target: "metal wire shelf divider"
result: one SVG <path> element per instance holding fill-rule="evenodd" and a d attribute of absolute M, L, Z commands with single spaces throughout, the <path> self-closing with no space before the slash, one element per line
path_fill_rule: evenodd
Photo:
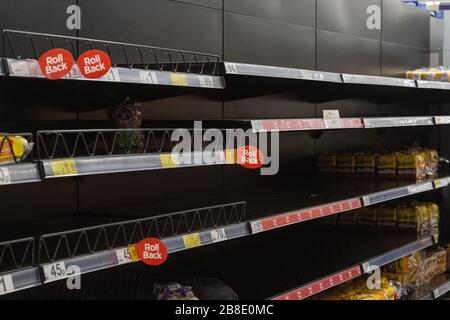
<path fill-rule="evenodd" d="M 60 130 L 38 131 L 36 135 L 37 145 L 37 156 L 38 160 L 50 160 L 62 157 L 64 158 L 87 157 L 123 155 L 139 155 L 152 154 L 166 152 L 171 152 L 173 148 L 178 142 L 171 139 L 172 135 L 176 129 L 167 129 L 97 129 L 75 130 Z M 199 134 L 203 134 L 205 130 L 183 129 L 183 133 L 189 133 L 191 140 L 191 146 L 194 147 L 194 135 Z M 197 151 L 203 151 L 208 142 L 202 140 L 202 150 L 191 149 Z"/>
<path fill-rule="evenodd" d="M 91 227 L 44 235 L 39 238 L 38 263 L 51 263 L 55 261 L 75 257 L 80 255 L 93 254 L 100 251 L 110 250 L 134 244 L 148 237 L 155 237 L 162 239 L 205 230 L 227 226 L 245 221 L 246 211 L 246 201 L 184 211 L 163 215 Z"/>
<path fill-rule="evenodd" d="M 13 57 L 19 60 L 27 58 L 32 58 L 37 60 L 41 54 L 48 50 L 56 48 L 56 42 L 61 41 L 65 44 L 76 59 L 81 55 L 80 48 L 84 46 L 89 49 L 96 49 L 104 50 L 111 57 L 113 67 L 125 66 L 131 69 L 140 69 L 192 73 L 215 76 L 219 74 L 219 64 L 220 60 L 219 56 L 211 54 L 189 51 L 152 46 L 128 43 L 102 40 L 33 32 L 16 30 L 4 29 L 2 34 L 4 46 L 3 57 L 6 58 L 7 52 L 7 46 Z M 12 35 L 22 37 L 22 47 L 19 52 L 16 40 Z M 24 57 L 24 50 L 28 42 L 32 53 L 30 56 Z M 116 59 L 112 51 L 114 48 L 120 52 L 120 59 Z M 43 43 L 41 40 L 38 44 L 37 39 L 42 39 L 44 43 L 44 48 L 42 51 L 39 45 Z"/>
<path fill-rule="evenodd" d="M 27 238 L 4 242 L 0 242 L 0 275 L 7 272 L 15 270 L 23 269 L 23 268 L 35 266 L 35 239 L 32 237 Z"/>

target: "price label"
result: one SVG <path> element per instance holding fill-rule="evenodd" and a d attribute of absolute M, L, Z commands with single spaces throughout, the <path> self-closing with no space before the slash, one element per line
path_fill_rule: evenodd
<path fill-rule="evenodd" d="M 179 166 L 179 162 L 175 155 L 171 154 L 161 154 L 160 157 L 161 165 L 166 168 L 167 167 L 175 167 Z"/>
<path fill-rule="evenodd" d="M 237 151 L 233 149 L 227 149 L 224 151 L 225 155 L 225 163 L 228 164 L 236 164 L 237 162 Z"/>
<path fill-rule="evenodd" d="M 7 275 L 3 276 L 0 276 L 0 295 L 6 294 L 11 292 L 15 291 L 15 286 L 14 288 L 13 280 L 11 275 Z"/>
<path fill-rule="evenodd" d="M 450 116 L 437 116 L 439 117 L 435 117 L 435 122 L 437 125 L 441 125 L 450 124 Z"/>
<path fill-rule="evenodd" d="M 78 170 L 77 169 L 75 160 L 56 160 L 51 162 L 52 171 L 54 176 L 58 176 L 73 175 L 78 174 Z"/>
<path fill-rule="evenodd" d="M 0 166 L 0 185 L 6 185 L 11 183 L 11 177 L 10 179 L 9 169 L 5 167 L 6 168 L 1 168 Z"/>
<path fill-rule="evenodd" d="M 192 248 L 196 247 L 201 246 L 201 241 L 199 233 L 193 233 L 195 234 L 191 234 L 183 236 L 183 241 L 186 249 Z"/>
<path fill-rule="evenodd" d="M 140 82 L 146 84 L 157 84 L 159 83 L 155 72 L 149 71 L 141 71 L 139 72 L 140 78 Z"/>
<path fill-rule="evenodd" d="M 326 128 L 341 128 L 341 122 L 340 117 L 339 110 L 323 110 L 323 116 Z"/>
<path fill-rule="evenodd" d="M 66 266 L 64 261 L 60 261 L 62 262 L 59 262 L 43 266 L 43 269 L 46 283 L 47 282 L 51 282 L 66 278 L 67 277 L 67 273 Z"/>
<path fill-rule="evenodd" d="M 212 230 L 211 233 L 211 238 L 213 243 L 218 242 L 224 241 L 227 240 L 227 236 L 224 228 L 219 228 L 221 229 Z"/>
<path fill-rule="evenodd" d="M 436 189 L 443 188 L 447 186 L 448 186 L 448 182 L 447 179 L 439 179 L 434 181 L 434 186 Z"/>
<path fill-rule="evenodd" d="M 215 87 L 213 77 L 209 76 L 200 76 L 199 80 L 201 88 L 213 88 Z"/>
<path fill-rule="evenodd" d="M 260 233 L 260 232 L 264 231 L 263 228 L 262 221 L 260 220 L 256 221 L 254 221 L 250 223 L 251 230 L 252 234 L 256 233 Z"/>
<path fill-rule="evenodd" d="M 171 73 L 171 79 L 172 85 L 179 86 L 188 86 L 188 83 L 187 76 L 184 74 Z"/>
<path fill-rule="evenodd" d="M 116 254 L 118 262 L 119 265 L 126 264 L 134 262 L 139 261 L 139 258 L 137 254 L 135 246 L 134 245 L 126 248 L 118 249 L 116 250 Z"/>
<path fill-rule="evenodd" d="M 409 194 L 413 194 L 420 193 L 432 190 L 433 189 L 433 185 L 431 183 L 427 183 L 425 184 L 414 186 L 410 186 L 407 188 Z"/>
<path fill-rule="evenodd" d="M 227 74 L 228 73 L 238 74 L 239 73 L 237 68 L 236 64 L 231 63 L 227 63 L 225 66 Z"/>

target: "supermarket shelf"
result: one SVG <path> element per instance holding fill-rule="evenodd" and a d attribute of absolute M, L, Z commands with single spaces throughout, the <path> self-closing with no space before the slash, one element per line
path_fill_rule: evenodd
<path fill-rule="evenodd" d="M 435 244 L 435 235 L 427 235 L 417 240 L 373 258 L 366 262 L 354 266 L 315 281 L 308 284 L 270 298 L 272 300 L 301 300 L 306 299 L 323 292 L 331 288 L 356 278 L 365 273 L 370 273 L 377 267 L 381 267 L 391 262 L 413 253 L 432 246 Z"/>
<path fill-rule="evenodd" d="M 415 80 L 404 79 L 400 78 L 385 77 L 375 76 L 362 75 L 348 74 L 342 74 L 342 78 L 344 83 L 351 84 L 367 85 L 386 86 L 397 87 L 416 88 L 417 86 Z"/>
<path fill-rule="evenodd" d="M 134 69 L 118 67 L 111 68 L 110 72 L 101 78 L 97 79 L 88 79 L 82 76 L 76 63 L 70 73 L 62 79 L 66 80 L 95 81 L 117 83 L 123 83 L 149 85 L 171 86 L 175 86 L 210 89 L 224 89 L 224 85 L 223 77 L 179 72 L 157 71 L 142 69 Z M 44 79 L 37 60 L 31 59 L 24 60 L 10 59 L 4 59 L 3 63 L 8 71 L 6 74 L 11 77 L 37 79 Z"/>
<path fill-rule="evenodd" d="M 291 119 L 279 119 L 257 120 L 252 120 L 251 125 L 254 133 L 258 133 L 278 131 L 280 132 L 299 131 L 325 130 L 344 129 L 367 129 L 380 128 L 399 127 L 422 126 L 429 126 L 450 124 L 450 117 L 444 116 L 437 116 L 433 117 L 389 117 L 367 118 L 341 118 L 338 120 L 328 120 L 317 118 Z"/>
<path fill-rule="evenodd" d="M 430 89 L 431 89 L 450 90 L 450 83 L 448 82 L 430 81 L 417 80 L 417 84 L 419 88 Z"/>
<path fill-rule="evenodd" d="M 19 164 L 15 164 L 0 166 L 0 186 L 5 185 L 27 183 L 37 182 L 41 181 L 41 179 L 38 168 L 37 164 L 33 163 L 23 163 Z"/>
<path fill-rule="evenodd" d="M 430 282 L 430 283 L 416 289 L 411 296 L 408 297 L 408 300 L 433 300 L 438 299 L 450 291 L 450 274 L 444 274 L 438 276 Z"/>
<path fill-rule="evenodd" d="M 337 73 L 325 72 L 309 70 L 290 68 L 260 65 L 238 63 L 224 62 L 225 74 L 228 75 L 234 75 L 253 76 L 260 77 L 279 78 L 301 80 L 340 83 L 342 82 L 341 75 Z"/>

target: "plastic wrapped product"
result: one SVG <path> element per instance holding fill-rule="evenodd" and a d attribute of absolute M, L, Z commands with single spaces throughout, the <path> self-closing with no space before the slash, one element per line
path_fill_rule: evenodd
<path fill-rule="evenodd" d="M 383 273 L 389 280 L 394 281 L 400 284 L 405 288 L 414 289 L 419 281 L 421 268 L 423 262 L 425 258 L 425 251 L 420 251 L 413 254 L 406 256 L 387 265 L 383 267 Z"/>
<path fill-rule="evenodd" d="M 187 286 L 183 286 L 177 283 L 171 283 L 163 285 L 156 284 L 154 289 L 157 300 L 199 300 L 194 294 L 191 287 Z"/>
<path fill-rule="evenodd" d="M 399 231 L 422 233 L 428 232 L 431 229 L 430 224 L 430 217 L 427 205 L 420 204 L 416 204 L 411 206 L 400 206 L 398 209 L 398 217 L 397 226 Z"/>
<path fill-rule="evenodd" d="M 438 228 L 439 226 L 440 215 L 439 211 L 439 207 L 437 204 L 433 203 L 427 203 L 423 204 L 426 205 L 428 210 L 430 221 L 430 228 Z"/>
<path fill-rule="evenodd" d="M 337 154 L 336 157 L 336 176 L 343 177 L 354 177 L 355 175 L 356 163 L 356 158 L 354 154 L 348 153 L 344 153 L 342 154 Z"/>
<path fill-rule="evenodd" d="M 356 176 L 359 177 L 366 177 L 371 178 L 375 177 L 376 173 L 376 164 L 375 157 L 377 157 L 373 154 L 356 154 Z"/>
<path fill-rule="evenodd" d="M 336 156 L 333 154 L 322 154 L 318 156 L 318 169 L 319 175 L 326 177 L 333 177 L 335 176 L 336 168 Z"/>
<path fill-rule="evenodd" d="M 412 80 L 421 80 L 423 72 L 427 70 L 426 68 L 421 68 L 423 69 L 418 69 L 406 72 L 406 78 Z"/>
<path fill-rule="evenodd" d="M 446 248 L 446 262 L 447 266 L 446 271 L 449 272 L 450 272 L 450 245 L 447 245 Z"/>
<path fill-rule="evenodd" d="M 420 180 L 426 177 L 426 170 L 427 166 L 425 154 L 421 152 L 417 152 L 411 151 L 413 152 L 402 152 L 397 155 L 397 172 L 398 178 L 403 179 L 409 179 Z"/>
<path fill-rule="evenodd" d="M 33 148 L 33 144 L 28 142 L 24 137 L 18 136 L 2 136 L 0 133 L 0 165 L 5 164 L 23 161 L 29 155 Z"/>
<path fill-rule="evenodd" d="M 396 231 L 397 229 L 397 207 L 393 206 L 381 206 L 376 208 L 377 212 L 377 230 L 380 231 Z"/>
<path fill-rule="evenodd" d="M 377 154 L 375 158 L 376 158 L 376 164 L 377 176 L 380 178 L 386 178 L 395 179 L 396 175 L 397 161 L 397 154 L 393 152 L 391 153 L 387 153 Z"/>
<path fill-rule="evenodd" d="M 427 175 L 432 176 L 436 175 L 438 171 L 439 157 L 437 150 L 431 149 L 424 149 L 420 151 L 422 151 L 426 158 Z"/>

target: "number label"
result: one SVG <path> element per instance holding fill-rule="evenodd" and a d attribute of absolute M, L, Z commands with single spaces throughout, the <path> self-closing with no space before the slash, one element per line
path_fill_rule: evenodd
<path fill-rule="evenodd" d="M 185 235 L 183 237 L 183 241 L 186 249 L 192 248 L 196 247 L 201 246 L 201 241 L 199 233 L 193 233 L 195 234 L 191 234 Z"/>
<path fill-rule="evenodd" d="M 12 292 L 15 290 L 13 282 L 12 277 L 11 275 L 6 275 L 4 276 L 0 276 L 0 295 Z"/>
<path fill-rule="evenodd" d="M 11 182 L 11 177 L 10 179 L 9 169 L 7 168 L 0 168 L 0 185 L 4 185 L 12 183 Z"/>
<path fill-rule="evenodd" d="M 130 246 L 130 247 L 119 249 L 116 250 L 116 254 L 118 262 L 119 265 L 131 263 L 140 260 L 137 256 L 136 250 L 134 246 Z"/>
<path fill-rule="evenodd" d="M 224 228 L 219 228 L 221 229 L 212 230 L 211 232 L 211 236 L 212 242 L 219 242 L 227 240 L 227 236 Z"/>
<path fill-rule="evenodd" d="M 62 262 L 59 262 L 43 266 L 43 269 L 45 278 L 45 282 L 50 282 L 55 281 L 66 278 L 67 274 L 66 266 L 64 261 L 60 261 Z"/>
<path fill-rule="evenodd" d="M 146 84 L 158 84 L 158 80 L 155 72 L 147 71 L 140 71 L 139 76 L 140 74 L 140 82 Z"/>
<path fill-rule="evenodd" d="M 79 173 L 78 172 L 75 160 L 56 160 L 51 163 L 53 174 L 55 176 L 75 175 Z"/>
<path fill-rule="evenodd" d="M 213 79 L 213 77 L 209 76 L 203 76 L 199 78 L 200 86 L 203 88 L 213 88 L 215 87 Z"/>

